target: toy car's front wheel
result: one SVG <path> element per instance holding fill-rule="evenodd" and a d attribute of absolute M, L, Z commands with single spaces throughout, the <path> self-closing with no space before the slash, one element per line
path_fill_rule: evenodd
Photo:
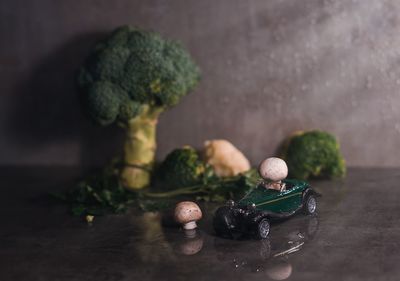
<path fill-rule="evenodd" d="M 259 239 L 266 239 L 268 236 L 270 232 L 270 224 L 268 220 L 269 219 L 263 218 L 258 222 L 256 230 L 256 237 Z"/>
<path fill-rule="evenodd" d="M 315 196 L 311 194 L 305 198 L 304 210 L 305 214 L 310 215 L 312 215 L 316 213 L 317 209 L 317 201 Z"/>
<path fill-rule="evenodd" d="M 232 232 L 236 227 L 236 222 L 232 209 L 226 206 L 223 206 L 218 209 L 215 214 L 213 221 L 213 226 L 216 233 L 219 236 L 231 237 L 232 236 Z"/>

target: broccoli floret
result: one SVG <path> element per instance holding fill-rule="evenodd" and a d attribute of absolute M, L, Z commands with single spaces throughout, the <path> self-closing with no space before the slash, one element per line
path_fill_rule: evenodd
<path fill-rule="evenodd" d="M 88 111 L 93 120 L 103 125 L 107 125 L 118 119 L 125 122 L 139 114 L 138 106 L 148 105 L 165 108 L 173 106 L 197 84 L 199 79 L 199 70 L 183 47 L 177 42 L 162 39 L 157 33 L 143 31 L 130 26 L 124 26 L 115 30 L 111 35 L 96 46 L 84 65 L 80 70 L 78 78 L 78 84 L 83 93 Z M 126 111 L 126 104 L 130 101 L 135 102 L 135 110 Z"/>
<path fill-rule="evenodd" d="M 205 171 L 205 164 L 200 159 L 198 154 L 196 150 L 189 146 L 185 146 L 185 147 L 174 150 L 166 156 L 165 160 L 161 164 L 159 170 L 159 177 L 163 182 L 168 189 L 176 189 L 176 188 L 192 186 L 201 182 L 203 175 Z"/>
<path fill-rule="evenodd" d="M 161 112 L 177 104 L 179 100 L 197 85 L 200 76 L 199 70 L 187 52 L 179 43 L 161 38 L 157 33 L 144 31 L 130 26 L 123 26 L 115 30 L 112 34 L 96 45 L 79 72 L 78 79 L 78 86 L 81 91 L 83 103 L 90 118 L 102 125 L 108 125 L 115 122 L 127 129 L 127 137 L 124 148 L 124 158 L 126 165 L 121 173 L 122 181 L 126 187 L 136 189 L 148 185 L 153 164 L 156 146 L 155 135 L 157 120 Z"/>
<path fill-rule="evenodd" d="M 290 177 L 301 179 L 306 179 L 310 177 L 333 178 L 340 178 L 345 176 L 346 171 L 345 160 L 341 154 L 339 144 L 334 136 L 326 132 L 314 130 L 316 131 L 301 132 L 289 138 L 283 153 L 282 157 L 287 163 Z"/>

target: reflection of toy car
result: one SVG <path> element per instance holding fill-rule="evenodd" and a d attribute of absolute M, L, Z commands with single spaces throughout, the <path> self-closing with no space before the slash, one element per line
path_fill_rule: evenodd
<path fill-rule="evenodd" d="M 275 220 L 288 218 L 301 211 L 306 214 L 312 215 L 316 213 L 317 207 L 316 197 L 320 195 L 314 191 L 307 182 L 296 180 L 284 180 L 285 189 L 280 191 L 272 189 L 265 188 L 263 184 L 260 184 L 237 203 L 229 201 L 226 206 L 220 207 L 215 214 L 213 224 L 217 235 L 226 236 L 231 236 L 234 232 L 254 234 L 258 239 L 265 239 L 269 235 L 270 229 L 270 221 Z"/>
<path fill-rule="evenodd" d="M 232 267 L 239 271 L 259 273 L 260 272 L 272 273 L 276 268 L 286 264 L 290 266 L 290 261 L 289 257 L 302 250 L 306 249 L 309 244 L 317 234 L 319 226 L 319 221 L 317 216 L 309 216 L 305 217 L 299 217 L 286 224 L 278 226 L 276 231 L 267 238 L 260 241 L 248 241 L 248 243 L 241 243 L 241 237 L 237 240 L 214 238 L 214 247 L 216 251 L 216 255 L 218 260 L 232 265 Z"/>

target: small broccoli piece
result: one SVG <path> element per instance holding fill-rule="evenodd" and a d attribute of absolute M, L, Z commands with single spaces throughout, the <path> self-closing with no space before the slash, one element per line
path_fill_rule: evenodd
<path fill-rule="evenodd" d="M 314 130 L 316 131 L 301 132 L 296 134 L 289 138 L 284 149 L 282 157 L 287 163 L 290 177 L 301 179 L 306 179 L 310 177 L 333 178 L 340 178 L 345 176 L 346 170 L 345 161 L 341 154 L 339 144 L 334 136 L 326 132 Z"/>
<path fill-rule="evenodd" d="M 122 26 L 96 45 L 84 64 L 80 69 L 77 80 L 87 114 L 93 120 L 102 125 L 119 124 L 126 129 L 127 136 L 124 147 L 124 159 L 125 165 L 121 172 L 121 179 L 125 187 L 133 189 L 143 188 L 149 184 L 151 171 L 153 167 L 156 145 L 155 135 L 157 121 L 160 113 L 176 104 L 197 85 L 200 76 L 198 68 L 184 48 L 177 42 L 166 40 L 156 33 L 144 31 L 130 26 Z"/>
<path fill-rule="evenodd" d="M 185 146 L 185 147 L 174 150 L 167 155 L 165 159 L 160 166 L 159 171 L 159 177 L 164 183 L 168 189 L 174 189 L 182 187 L 186 187 L 195 185 L 201 183 L 205 170 L 205 165 L 199 158 L 199 156 L 196 150 L 189 146 Z"/>

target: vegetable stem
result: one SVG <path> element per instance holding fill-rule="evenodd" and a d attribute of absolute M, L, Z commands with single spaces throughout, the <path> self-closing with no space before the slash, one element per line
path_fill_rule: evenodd
<path fill-rule="evenodd" d="M 200 184 L 182 188 L 177 189 L 167 192 L 160 192 L 156 193 L 148 192 L 143 193 L 144 196 L 155 198 L 161 198 L 172 197 L 182 195 L 194 194 L 203 192 L 206 193 L 218 187 L 223 183 L 228 183 L 237 181 L 238 177 L 232 177 L 234 178 L 225 179 L 221 179 L 211 184 Z"/>
<path fill-rule="evenodd" d="M 153 165 L 156 147 L 156 128 L 158 116 L 162 112 L 163 108 L 155 108 L 145 107 L 142 113 L 138 116 L 132 119 L 127 123 L 126 132 L 126 138 L 124 148 L 124 157 L 125 167 L 123 167 L 121 174 L 121 178 L 124 186 L 132 190 L 140 189 L 150 184 L 150 175 Z"/>

